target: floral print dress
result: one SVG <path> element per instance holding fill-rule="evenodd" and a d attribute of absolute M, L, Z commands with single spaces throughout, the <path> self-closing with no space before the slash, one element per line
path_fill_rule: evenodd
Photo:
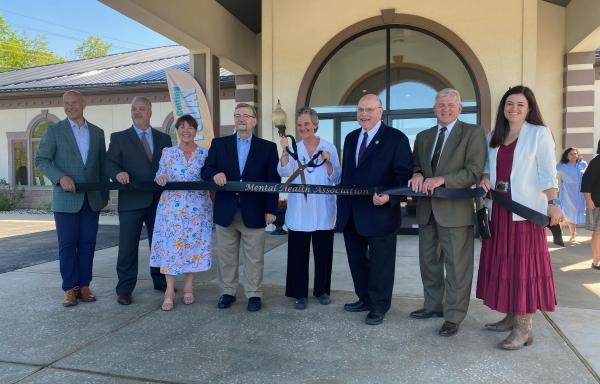
<path fill-rule="evenodd" d="M 209 270 L 211 266 L 212 204 L 208 191 L 195 191 L 179 190 L 177 191 L 163 191 L 160 200 L 157 210 L 153 234 L 150 258 L 150 267 L 160 267 L 161 273 L 171 275 Z M 161 156 L 159 169 L 156 176 L 166 175 L 167 182 L 192 181 L 201 181 L 200 173 L 208 152 L 206 148 L 198 147 L 189 160 L 186 160 L 183 151 L 177 146 L 164 148 Z"/>

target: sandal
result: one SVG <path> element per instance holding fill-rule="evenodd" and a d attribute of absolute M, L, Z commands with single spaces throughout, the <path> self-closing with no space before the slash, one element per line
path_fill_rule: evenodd
<path fill-rule="evenodd" d="M 164 311 L 169 311 L 173 310 L 174 306 L 175 306 L 174 301 L 175 296 L 174 294 L 170 296 L 166 294 L 165 294 L 161 308 Z"/>
<path fill-rule="evenodd" d="M 190 305 L 194 303 L 195 302 L 195 298 L 193 290 L 188 292 L 184 291 L 183 298 L 183 303 L 186 305 Z"/>

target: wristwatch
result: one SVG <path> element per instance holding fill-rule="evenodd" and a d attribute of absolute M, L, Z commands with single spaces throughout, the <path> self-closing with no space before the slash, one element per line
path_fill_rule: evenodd
<path fill-rule="evenodd" d="M 561 203 L 560 199 L 552 199 L 548 200 L 548 205 L 560 205 Z"/>

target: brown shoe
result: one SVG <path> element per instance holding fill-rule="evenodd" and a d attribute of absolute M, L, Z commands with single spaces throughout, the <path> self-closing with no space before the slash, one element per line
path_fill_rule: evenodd
<path fill-rule="evenodd" d="M 130 305 L 132 302 L 132 297 L 130 293 L 124 293 L 118 295 L 117 302 L 121 305 Z"/>
<path fill-rule="evenodd" d="M 93 293 L 89 287 L 82 287 L 78 292 L 78 296 L 81 301 L 88 302 L 92 302 L 96 301 L 96 297 Z"/>
<path fill-rule="evenodd" d="M 514 319 L 513 328 L 511 333 L 504 341 L 499 344 L 500 349 L 513 350 L 521 349 L 523 346 L 527 346 L 533 344 L 532 317 L 531 313 L 526 315 L 516 315 Z"/>
<path fill-rule="evenodd" d="M 500 332 L 510 331 L 513 329 L 514 325 L 515 318 L 514 314 L 509 313 L 501 320 L 497 322 L 493 323 L 488 323 L 484 325 L 486 329 L 491 331 Z"/>
<path fill-rule="evenodd" d="M 78 304 L 77 297 L 77 292 L 75 288 L 73 288 L 64 292 L 64 295 L 63 306 L 66 307 L 74 306 Z"/>

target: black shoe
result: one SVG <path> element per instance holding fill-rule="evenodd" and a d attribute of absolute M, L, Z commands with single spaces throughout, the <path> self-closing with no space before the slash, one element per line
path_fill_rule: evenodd
<path fill-rule="evenodd" d="M 382 323 L 384 319 L 384 313 L 379 312 L 374 310 L 373 310 L 368 313 L 368 314 L 365 320 L 365 323 L 369 325 L 378 325 Z"/>
<path fill-rule="evenodd" d="M 600 270 L 600 265 L 595 265 L 593 262 L 591 265 L 592 270 L 593 269 Z"/>
<path fill-rule="evenodd" d="M 303 298 L 300 298 L 295 301 L 294 308 L 298 310 L 302 310 L 306 309 L 307 305 L 307 298 Z"/>
<path fill-rule="evenodd" d="M 320 304 L 323 305 L 329 305 L 331 302 L 330 296 L 328 294 L 324 293 L 321 295 L 317 296 L 317 298 Z"/>
<path fill-rule="evenodd" d="M 223 309 L 229 308 L 236 300 L 236 297 L 231 295 L 226 294 L 222 294 L 218 302 L 218 308 Z"/>
<path fill-rule="evenodd" d="M 445 336 L 445 337 L 454 335 L 458 332 L 459 326 L 460 325 L 447 321 L 445 321 L 439 331 L 439 335 L 441 336 Z"/>
<path fill-rule="evenodd" d="M 247 310 L 251 312 L 259 311 L 261 308 L 262 303 L 261 302 L 261 298 L 259 297 L 252 297 L 248 299 Z"/>
<path fill-rule="evenodd" d="M 132 302 L 132 297 L 130 293 L 124 293 L 118 295 L 117 302 L 121 305 L 130 305 Z"/>
<path fill-rule="evenodd" d="M 419 319 L 427 319 L 435 316 L 436 317 L 443 317 L 443 312 L 434 311 L 430 311 L 424 308 L 417 310 L 411 312 L 409 316 L 412 318 Z"/>
<path fill-rule="evenodd" d="M 353 303 L 349 303 L 344 305 L 344 310 L 348 311 L 349 312 L 357 312 L 370 311 L 370 306 L 365 303 L 361 300 L 359 300 Z"/>

